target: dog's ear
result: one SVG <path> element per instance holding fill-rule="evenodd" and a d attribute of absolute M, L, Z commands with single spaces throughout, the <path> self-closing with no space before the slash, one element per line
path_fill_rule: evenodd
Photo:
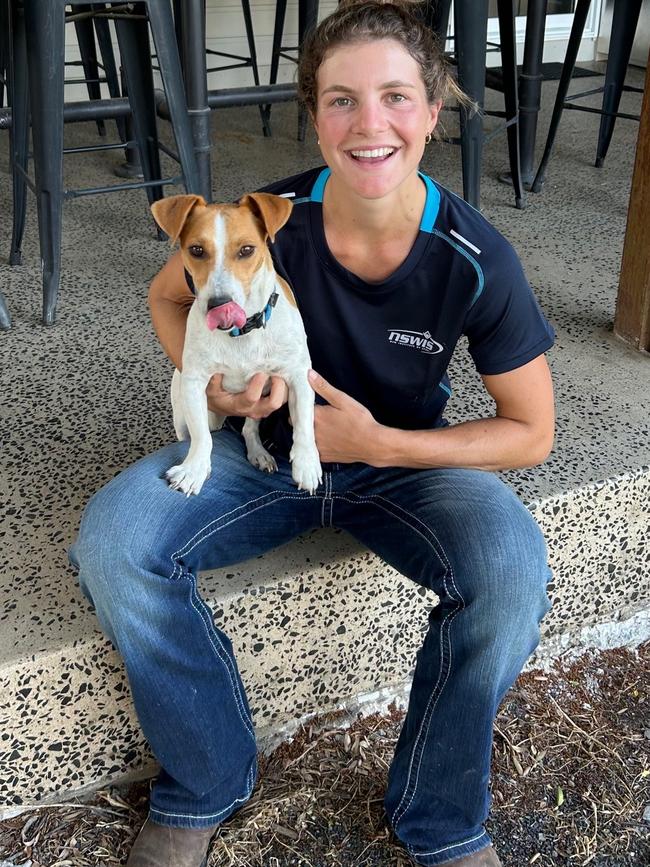
<path fill-rule="evenodd" d="M 239 201 L 239 205 L 248 207 L 262 222 L 266 232 L 272 242 L 274 241 L 276 232 L 288 221 L 293 206 L 291 201 L 286 198 L 266 193 L 254 193 L 243 196 Z"/>
<path fill-rule="evenodd" d="M 204 197 L 197 195 L 177 195 L 158 200 L 151 205 L 151 210 L 157 223 L 169 237 L 171 243 L 175 244 L 180 235 L 189 215 L 195 206 L 207 206 Z"/>

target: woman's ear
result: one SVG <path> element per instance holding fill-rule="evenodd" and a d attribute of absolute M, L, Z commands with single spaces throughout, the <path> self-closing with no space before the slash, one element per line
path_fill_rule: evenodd
<path fill-rule="evenodd" d="M 431 125 L 428 131 L 430 135 L 432 134 L 438 122 L 439 114 L 441 110 L 443 104 L 441 99 L 435 102 L 430 104 L 430 111 Z"/>

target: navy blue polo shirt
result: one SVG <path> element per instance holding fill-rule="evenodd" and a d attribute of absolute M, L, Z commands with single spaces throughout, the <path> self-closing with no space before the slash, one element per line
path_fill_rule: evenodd
<path fill-rule="evenodd" d="M 264 187 L 262 191 L 288 197 L 294 205 L 289 221 L 278 233 L 270 248 L 276 269 L 292 287 L 305 327 L 313 368 L 332 384 L 365 405 L 379 423 L 406 430 L 429 429 L 446 425 L 443 414 L 451 389 L 446 370 L 460 336 L 468 337 L 469 350 L 480 375 L 500 374 L 522 366 L 550 348 L 555 336 L 539 307 L 512 246 L 474 208 L 423 174 L 427 197 L 418 235 L 405 261 L 385 281 L 368 283 L 343 267 L 328 250 L 323 224 L 322 203 L 330 169 L 317 168 Z M 260 432 L 265 440 L 287 455 L 291 440 L 286 407 L 264 421 Z"/>

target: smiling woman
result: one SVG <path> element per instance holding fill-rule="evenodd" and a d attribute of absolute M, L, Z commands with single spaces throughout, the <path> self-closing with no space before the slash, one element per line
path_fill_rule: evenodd
<path fill-rule="evenodd" d="M 442 102 L 450 96 L 463 99 L 413 5 L 370 1 L 342 4 L 314 30 L 303 51 L 298 84 L 315 126 L 325 164 L 264 187 L 277 206 L 293 204 L 286 223 L 268 242 L 277 278 L 273 291 L 293 299 L 302 317 L 312 368 L 309 381 L 316 398 L 313 431 L 323 471 L 323 484 L 301 491 L 292 483 L 290 458 L 296 454 L 296 408 L 281 376 L 259 360 L 244 392 L 232 394 L 217 375 L 207 384 L 207 406 L 229 421 L 212 435 L 211 464 L 199 495 L 186 499 L 168 488 L 163 473 L 178 460 L 178 445 L 171 445 L 121 473 L 89 503 L 72 557 L 80 567 L 80 583 L 124 657 L 140 722 L 163 768 L 151 791 L 150 816 L 130 855 L 128 867 L 200 867 L 212 834 L 251 794 L 257 771 L 253 723 L 230 642 L 197 592 L 197 573 L 257 556 L 319 525 L 342 528 L 409 578 L 434 591 L 440 599 L 417 659 L 407 715 L 389 772 L 385 803 L 388 822 L 417 864 L 499 867 L 486 827 L 493 722 L 499 703 L 539 640 L 539 623 L 548 609 L 545 541 L 530 513 L 492 470 L 529 466 L 545 459 L 553 441 L 553 392 L 545 356 L 554 339 L 511 246 L 478 212 L 418 169 L 424 147 L 436 130 Z M 236 302 L 249 321 L 260 305 L 232 289 L 228 273 L 247 268 L 249 239 L 229 234 L 213 220 L 181 243 L 201 246 L 201 256 L 175 254 L 151 283 L 150 302 L 153 324 L 168 355 L 180 369 L 189 309 L 209 340 L 230 340 L 221 328 Z M 446 368 L 462 335 L 495 408 L 493 415 L 449 426 L 444 416 L 451 389 Z M 240 430 L 244 416 L 261 420 L 260 435 L 272 458 L 264 474 L 248 462 Z M 235 335 L 243 352 L 251 352 L 261 329 L 246 333 Z M 196 398 L 205 403 L 205 382 Z"/>

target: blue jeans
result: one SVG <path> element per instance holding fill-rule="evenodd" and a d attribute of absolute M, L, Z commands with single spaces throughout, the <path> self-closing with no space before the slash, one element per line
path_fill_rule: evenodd
<path fill-rule="evenodd" d="M 496 476 L 482 471 L 377 469 L 360 464 L 326 466 L 322 485 L 314 496 L 295 488 L 288 463 L 280 458 L 278 473 L 267 475 L 247 463 L 242 437 L 227 429 L 214 434 L 213 469 L 199 496 L 186 498 L 166 485 L 164 471 L 184 458 L 188 444 L 177 442 L 134 464 L 97 493 L 86 509 L 70 560 L 78 566 L 81 588 L 96 609 L 101 626 L 123 658 L 141 727 L 163 769 L 151 791 L 150 819 L 164 825 L 200 828 L 222 822 L 250 797 L 257 774 L 255 734 L 247 699 L 228 638 L 213 621 L 212 613 L 197 591 L 196 574 L 259 555 L 318 525 L 342 527 L 403 574 L 440 595 L 440 603 L 430 614 L 428 632 L 418 655 L 408 710 L 389 773 L 385 804 L 391 827 L 420 865 L 438 865 L 477 851 L 491 843 L 484 827 L 490 800 L 488 790 L 493 722 L 501 700 L 539 640 L 539 623 L 549 608 L 546 587 L 549 576 L 543 537 L 531 514 Z"/>

